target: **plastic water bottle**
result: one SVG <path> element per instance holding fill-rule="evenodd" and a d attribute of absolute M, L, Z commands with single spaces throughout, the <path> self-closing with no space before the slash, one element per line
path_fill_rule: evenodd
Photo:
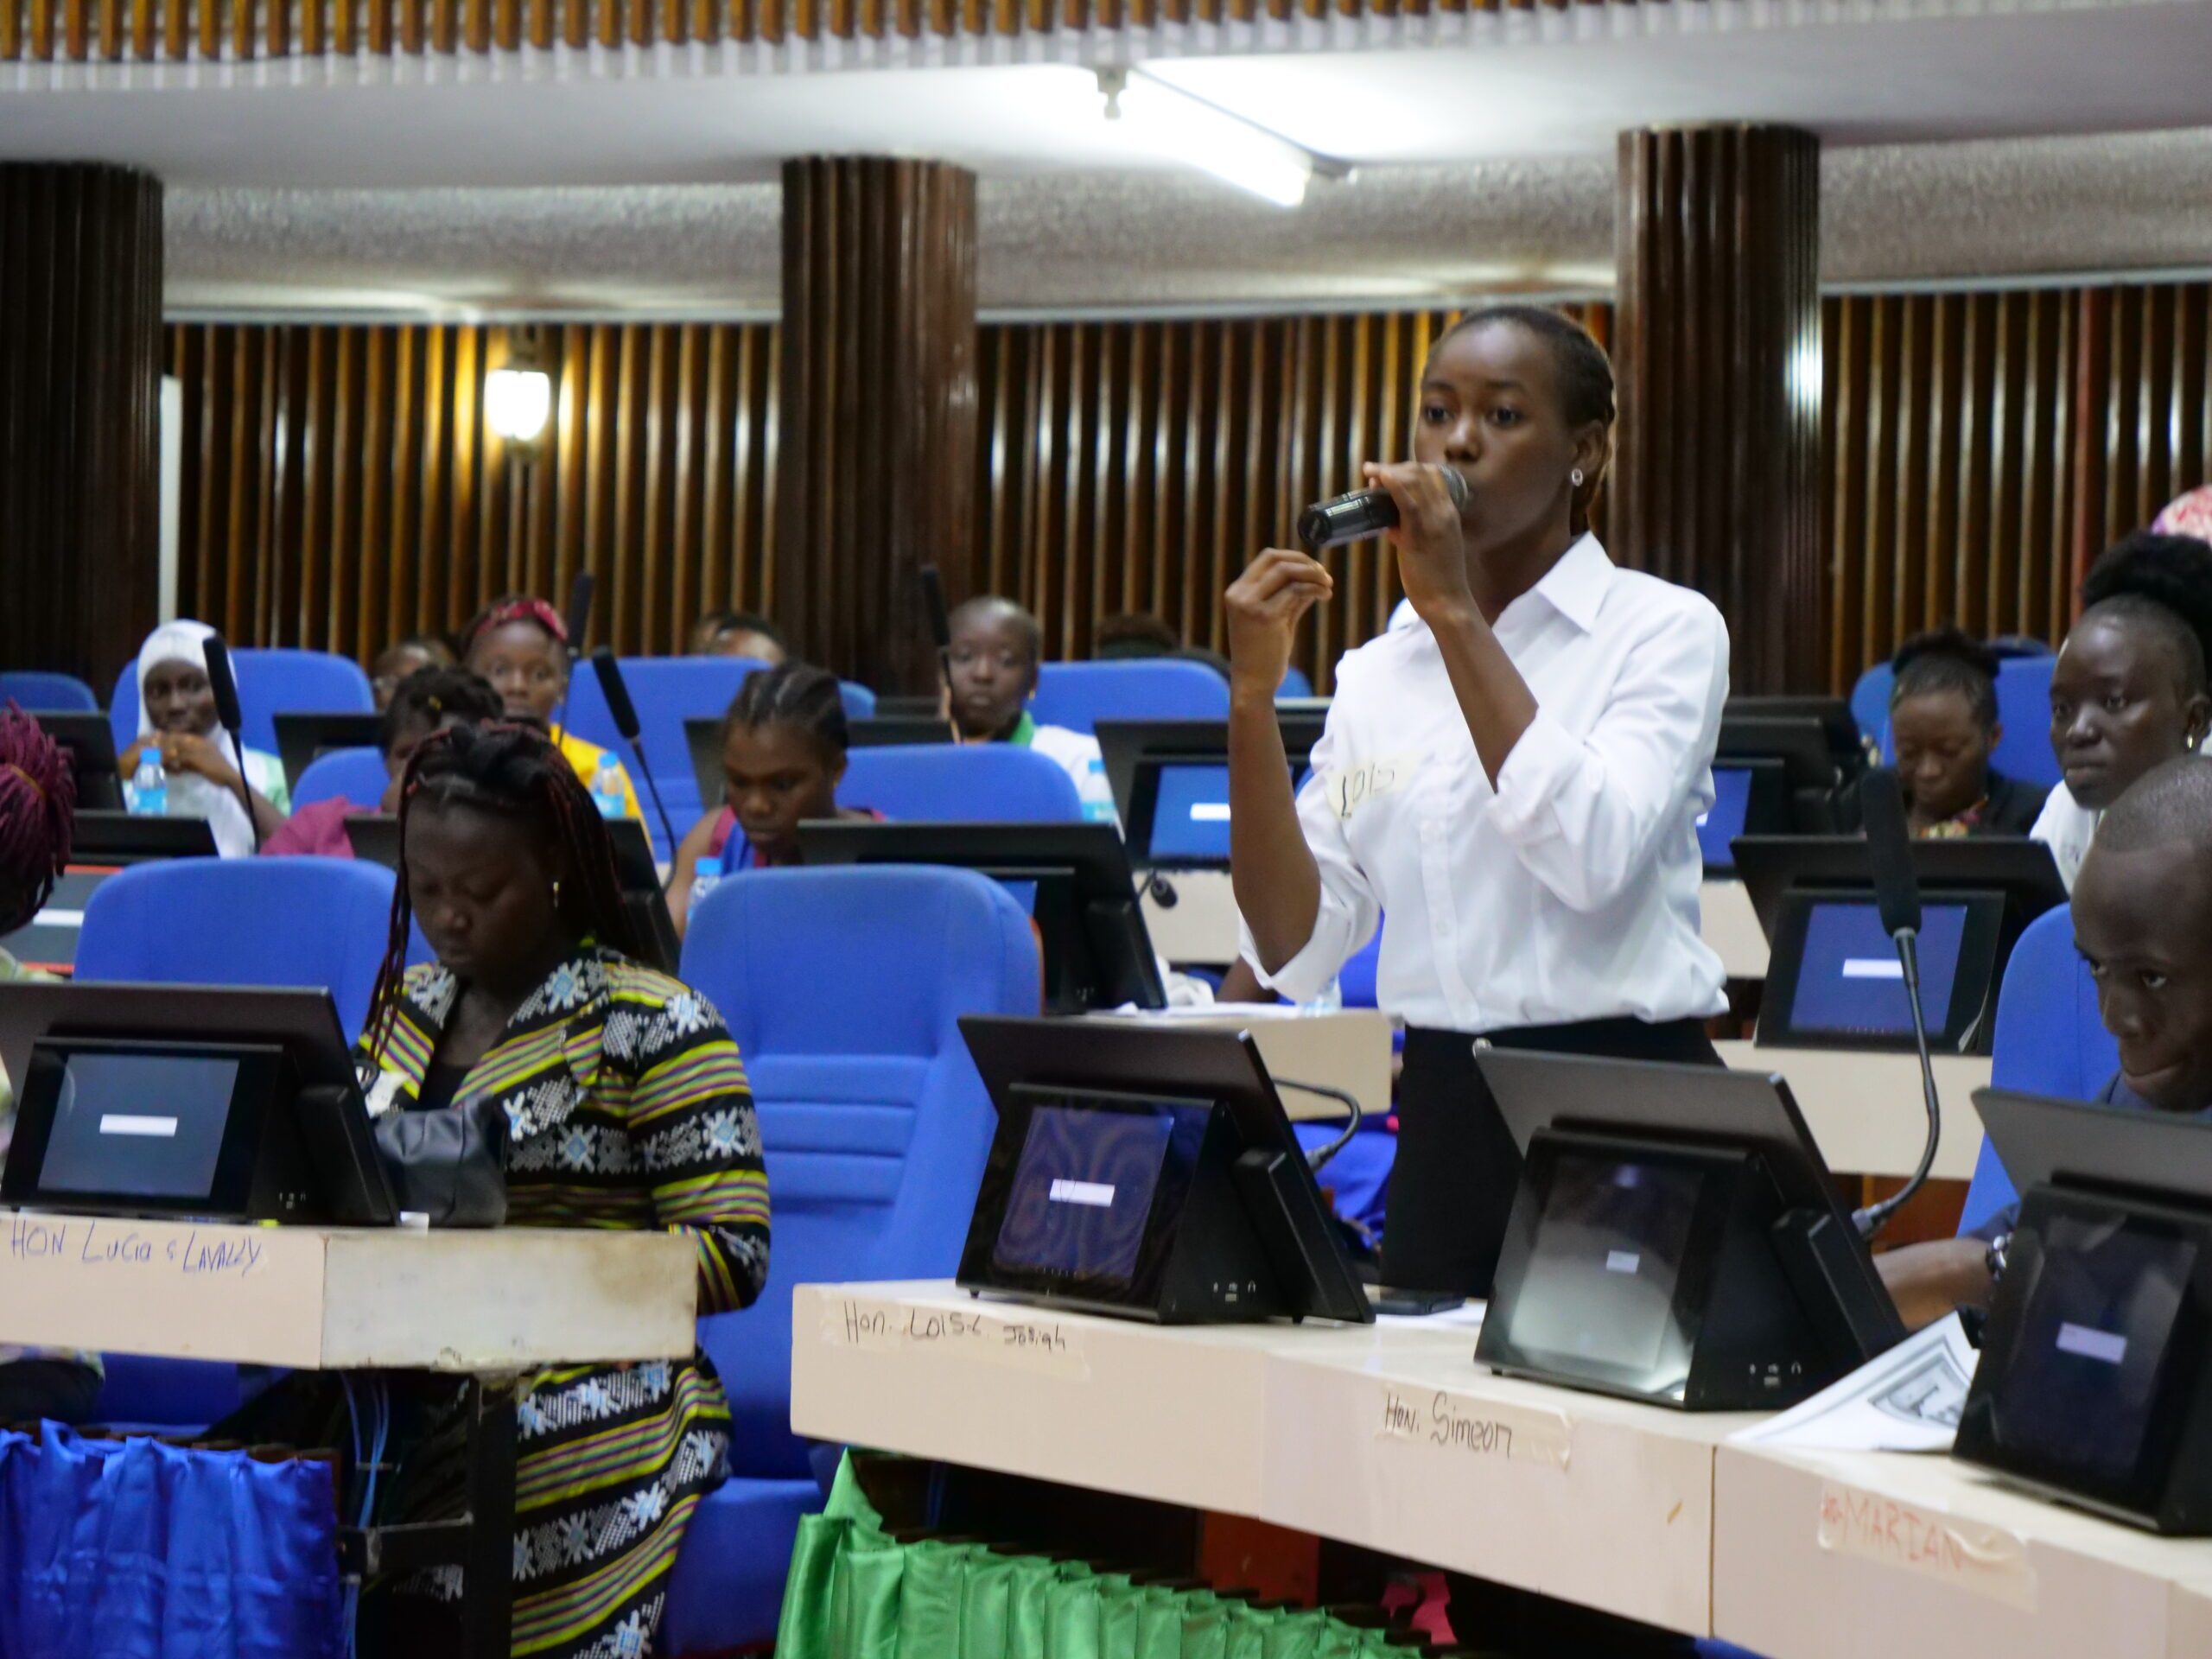
<path fill-rule="evenodd" d="M 150 746 L 143 751 L 133 779 L 134 811 L 144 816 L 166 816 L 168 804 L 166 775 L 157 749 Z"/>
<path fill-rule="evenodd" d="M 610 755 L 602 755 L 598 762 L 591 788 L 594 801 L 603 818 L 620 819 L 626 815 L 626 802 L 621 772 L 618 762 Z"/>
<path fill-rule="evenodd" d="M 723 874 L 723 861 L 718 857 L 702 857 L 696 862 L 694 880 L 687 906 L 687 917 L 695 917 L 702 900 L 719 884 Z"/>
<path fill-rule="evenodd" d="M 1340 978 L 1332 978 L 1325 988 L 1317 996 L 1297 1006 L 1300 1016 L 1325 1014 L 1340 1011 L 1344 1006 Z"/>

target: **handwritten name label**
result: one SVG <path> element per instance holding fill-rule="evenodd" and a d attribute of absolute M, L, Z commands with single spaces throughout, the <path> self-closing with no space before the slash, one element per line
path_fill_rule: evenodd
<path fill-rule="evenodd" d="M 1822 1486 L 1818 1534 L 1818 1548 L 1910 1572 L 2033 1612 L 2037 1604 L 2037 1580 L 2022 1541 L 2013 1534 L 1893 1500 L 1852 1486 L 1829 1482 Z"/>
<path fill-rule="evenodd" d="M 1378 1386 L 1377 1438 L 1408 1441 L 1449 1456 L 1532 1461 L 1565 1471 L 1568 1465 L 1571 1431 L 1567 1418 L 1557 1412 L 1507 1404 L 1455 1393 L 1384 1382 Z"/>
<path fill-rule="evenodd" d="M 204 1232 L 196 1229 L 146 1231 L 125 1223 L 74 1218 L 61 1220 L 18 1216 L 9 1221 L 4 1243 L 8 1260 L 22 1263 L 58 1262 L 73 1269 L 81 1267 L 130 1268 L 192 1277 L 222 1275 L 243 1278 L 258 1272 L 264 1264 L 264 1243 L 240 1229 Z"/>
<path fill-rule="evenodd" d="M 842 1298 L 827 1305 L 822 1324 L 823 1340 L 830 1345 L 861 1348 L 874 1351 L 925 1351 L 976 1363 L 1008 1366 L 1080 1382 L 1090 1376 L 1079 1329 L 1049 1318 L 974 1310 L 947 1309 Z"/>

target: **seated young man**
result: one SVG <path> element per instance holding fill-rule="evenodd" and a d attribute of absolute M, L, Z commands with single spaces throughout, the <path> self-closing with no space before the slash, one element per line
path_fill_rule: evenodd
<path fill-rule="evenodd" d="M 2212 760 L 2191 755 L 2158 766 L 2130 786 L 2104 814 L 2072 891 L 2072 913 L 2077 946 L 2092 968 L 2102 1020 L 2119 1045 L 2120 1071 L 2101 1092 L 2100 1102 L 2116 1109 L 2212 1116 Z M 1968 1236 L 1910 1246 L 1879 1255 L 1876 1263 L 1907 1324 L 1916 1328 L 1959 1306 L 1986 1307 L 2018 1211 L 2013 1205 Z"/>

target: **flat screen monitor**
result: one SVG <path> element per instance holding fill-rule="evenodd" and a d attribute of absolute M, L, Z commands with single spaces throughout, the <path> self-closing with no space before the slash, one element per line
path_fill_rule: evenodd
<path fill-rule="evenodd" d="M 122 811 L 81 810 L 76 815 L 73 837 L 73 856 L 104 866 L 118 866 L 176 857 L 218 855 L 210 824 L 200 817 L 140 816 Z"/>
<path fill-rule="evenodd" d="M 605 820 L 624 904 L 639 943 L 640 961 L 667 974 L 676 973 L 680 948 L 644 825 L 635 819 Z M 397 817 L 381 813 L 348 815 L 343 823 L 355 856 L 400 871 L 400 839 Z"/>
<path fill-rule="evenodd" d="M 115 872 L 116 867 L 72 863 L 57 880 L 48 899 L 29 923 L 10 934 L 0 937 L 0 945 L 24 967 L 41 972 L 66 976 L 72 974 L 85 912 L 93 893 Z"/>
<path fill-rule="evenodd" d="M 1777 939 L 1761 1010 L 1759 1039 L 1762 1043 L 1805 1046 L 1861 1046 L 1911 1050 L 1916 1040 L 1902 963 L 1872 896 L 1811 893 L 1793 896 Z M 2004 906 L 2000 895 L 1923 895 L 1918 957 L 1921 1011 L 1930 1044 L 1938 1052 L 1965 1052 L 1984 1047 L 1997 984 L 1997 952 Z"/>
<path fill-rule="evenodd" d="M 352 1055 L 327 990 L 110 982 L 0 982 L 0 1062 L 18 1082 L 19 1116 L 0 1185 L 0 1201 L 19 1207 L 391 1225 L 397 1211 L 375 1148 Z"/>
<path fill-rule="evenodd" d="M 1476 1061 L 1524 1162 L 1476 1357 L 1494 1369 L 1693 1409 L 1784 1404 L 1803 1396 L 1902 1339 L 1903 1328 L 1786 1084 L 1779 1077 L 1710 1067 L 1592 1059 L 1492 1048 Z"/>
<path fill-rule="evenodd" d="M 2066 902 L 2067 893 L 2048 847 L 2029 840 L 1975 839 L 1915 839 L 1909 847 L 1916 879 L 1923 891 L 1993 892 L 2004 896 L 2006 912 L 2002 951 L 2007 955 L 2018 931 L 2046 910 Z M 1734 846 L 1738 871 L 1770 942 L 1777 942 L 1786 897 L 1796 890 L 1872 893 L 1873 886 L 1866 844 L 1862 836 L 1745 836 Z"/>
<path fill-rule="evenodd" d="M 1100 721 L 1096 730 L 1132 862 L 1143 868 L 1227 868 L 1230 854 L 1227 724 L 1222 721 Z M 1294 786 L 1302 780 L 1325 726 L 1325 715 L 1287 710 L 1280 704 L 1275 708 Z"/>
<path fill-rule="evenodd" d="M 2196 1117 L 2095 1106 L 1982 1090 L 1974 1098 L 1994 1147 L 2024 1196 L 1955 1445 L 1955 1455 L 2060 1498 L 2157 1530 L 2198 1535 L 2212 1531 L 2212 1124 Z"/>
<path fill-rule="evenodd" d="M 959 1282 L 969 1288 L 1169 1323 L 1222 1322 L 1281 1316 L 1371 1323 L 1374 1312 L 1249 1033 L 1166 1029 L 1129 1022 L 969 1017 L 960 1026 L 999 1118 L 959 1268 Z"/>
<path fill-rule="evenodd" d="M 341 712 L 278 712 L 273 715 L 279 759 L 289 785 L 296 789 L 304 771 L 321 753 L 348 748 L 380 747 L 382 715 L 371 712 L 348 711 Z"/>
<path fill-rule="evenodd" d="M 1028 896 L 1042 944 L 1048 1009 L 1062 1014 L 1131 1006 L 1150 1010 L 1166 1007 L 1165 984 L 1136 897 L 1128 854 L 1115 826 L 1103 823 L 873 823 L 824 821 L 803 823 L 797 834 L 801 856 L 809 864 L 895 863 L 948 865 L 977 870 Z"/>
<path fill-rule="evenodd" d="M 1857 721 L 1847 698 L 1783 695 L 1758 696 L 1731 696 L 1724 708 L 1724 719 L 1730 721 L 1781 720 L 1812 720 L 1820 725 L 1832 756 L 1847 779 L 1864 768 L 1866 754 Z"/>
<path fill-rule="evenodd" d="M 32 715 L 47 734 L 67 751 L 77 790 L 77 810 L 121 811 L 124 806 L 112 728 L 107 714 L 79 711 L 53 712 L 33 711 Z"/>
<path fill-rule="evenodd" d="M 1788 833 L 1792 829 L 1786 779 L 1782 764 L 1773 760 L 1716 760 L 1712 769 L 1715 802 L 1698 821 L 1697 830 L 1704 868 L 1707 875 L 1727 876 L 1735 872 L 1734 842 L 1746 834 Z"/>

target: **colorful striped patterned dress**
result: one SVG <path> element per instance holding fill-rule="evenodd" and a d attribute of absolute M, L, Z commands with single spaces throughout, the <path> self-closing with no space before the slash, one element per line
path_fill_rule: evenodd
<path fill-rule="evenodd" d="M 499 1098 L 512 1128 L 507 1160 L 510 1225 L 685 1230 L 696 1239 L 700 1313 L 724 1313 L 752 1303 L 766 1277 L 770 1210 L 757 1123 L 741 1060 L 721 1018 L 700 993 L 616 954 L 588 944 L 554 970 L 513 1017 L 501 1038 L 462 1077 L 454 1099 Z M 725 1475 L 728 1406 L 710 1363 L 698 1354 L 683 1362 L 551 1369 L 531 1378 L 518 1399 L 512 1653 L 585 1659 L 632 1659 L 650 1651 L 677 1550 L 692 1509 Z M 459 988 L 451 973 L 431 965 L 409 971 L 391 1033 L 369 1051 L 381 1071 L 372 1104 L 405 1107 L 417 1100 Z M 450 1510 L 460 1497 L 457 1437 L 433 1430 L 401 1478 L 412 1516 Z M 461 1590 L 457 1567 L 416 1586 L 450 1600 Z"/>

